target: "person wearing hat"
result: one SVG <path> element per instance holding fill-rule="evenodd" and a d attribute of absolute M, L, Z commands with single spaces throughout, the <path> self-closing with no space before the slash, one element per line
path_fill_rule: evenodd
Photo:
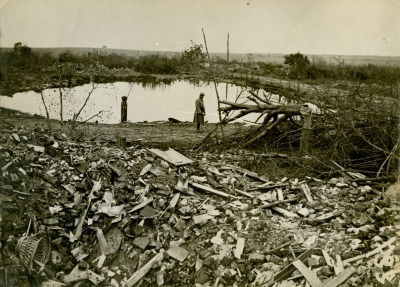
<path fill-rule="evenodd" d="M 205 94 L 202 92 L 201 92 L 198 99 L 196 99 L 195 104 L 194 122 L 197 124 L 197 131 L 201 131 L 202 125 L 204 124 L 205 110 L 204 103 L 203 99 Z"/>

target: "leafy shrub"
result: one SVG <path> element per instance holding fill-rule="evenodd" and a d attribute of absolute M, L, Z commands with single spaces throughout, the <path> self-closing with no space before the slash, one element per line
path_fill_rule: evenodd
<path fill-rule="evenodd" d="M 201 64 L 203 64 L 206 57 L 206 55 L 203 51 L 203 46 L 200 44 L 196 44 L 192 41 L 191 40 L 191 45 L 188 49 L 184 50 L 181 54 L 181 61 L 183 65 L 184 66 L 188 66 L 192 68 L 201 66 Z"/>
<path fill-rule="evenodd" d="M 298 52 L 299 53 L 286 55 L 284 58 L 284 63 L 289 65 L 291 68 L 289 75 L 290 77 L 299 79 L 301 78 L 305 75 L 307 67 L 310 65 L 310 61 L 307 56 L 304 55 Z"/>

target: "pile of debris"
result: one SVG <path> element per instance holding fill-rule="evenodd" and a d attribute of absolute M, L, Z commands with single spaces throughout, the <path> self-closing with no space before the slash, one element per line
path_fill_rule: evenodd
<path fill-rule="evenodd" d="M 391 283 L 398 284 L 400 277 L 400 245 L 397 239 L 400 235 L 400 209 L 382 198 L 382 194 L 360 175 L 342 172 L 343 176 L 326 180 L 310 177 L 301 180 L 288 178 L 272 179 L 240 167 L 237 158 L 245 156 L 236 151 L 219 154 L 207 152 L 187 152 L 187 157 L 174 150 L 145 149 L 137 145 L 124 150 L 94 142 L 77 143 L 69 141 L 64 134 L 47 135 L 42 129 L 33 131 L 24 128 L 4 127 L 0 140 L 0 164 L 1 266 L 0 281 L 3 286 L 29 286 L 33 282 L 47 286 L 154 286 L 272 286 L 377 286 Z"/>

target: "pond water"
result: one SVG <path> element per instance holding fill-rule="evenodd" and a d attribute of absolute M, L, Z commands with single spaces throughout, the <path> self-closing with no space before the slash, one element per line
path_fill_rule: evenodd
<path fill-rule="evenodd" d="M 119 123 L 121 118 L 121 97 L 127 96 L 128 122 L 159 121 L 167 121 L 169 117 L 184 121 L 192 121 L 194 113 L 194 103 L 201 91 L 205 93 L 206 121 L 211 122 L 218 122 L 217 101 L 214 84 L 203 82 L 196 84 L 185 81 L 176 81 L 170 84 L 152 84 L 119 82 L 95 85 L 96 88 L 92 91 L 93 84 L 89 84 L 69 89 L 63 90 L 63 120 L 69 120 L 82 106 L 89 93 L 92 93 L 78 120 L 84 121 L 101 111 L 101 115 L 90 120 L 105 123 Z M 30 91 L 16 94 L 11 97 L 0 96 L 0 106 L 33 114 L 46 115 L 41 95 L 42 94 Z M 42 92 L 51 118 L 60 119 L 60 101 L 58 89 L 47 89 Z M 217 89 L 221 100 L 233 101 L 240 95 L 244 98 L 248 95 L 242 88 L 231 84 L 219 83 Z"/>

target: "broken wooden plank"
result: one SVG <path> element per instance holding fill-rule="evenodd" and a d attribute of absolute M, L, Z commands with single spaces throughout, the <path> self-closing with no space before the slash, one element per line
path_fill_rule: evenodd
<path fill-rule="evenodd" d="M 90 204 L 88 204 L 87 208 L 83 211 L 79 219 L 77 227 L 74 235 L 76 239 L 79 239 L 82 233 L 83 225 L 85 221 L 88 210 L 90 206 Z"/>
<path fill-rule="evenodd" d="M 245 238 L 239 237 L 237 240 L 236 249 L 235 247 L 234 254 L 237 259 L 240 259 L 244 249 L 245 242 Z"/>
<path fill-rule="evenodd" d="M 276 202 L 278 200 L 277 195 L 276 189 L 275 191 L 274 189 L 271 193 L 271 201 Z"/>
<path fill-rule="evenodd" d="M 382 244 L 378 246 L 378 247 L 371 251 L 366 254 L 366 257 L 369 257 L 379 253 L 382 253 L 385 248 L 390 246 L 391 245 L 396 242 L 396 237 L 393 237 L 389 239 L 389 240 Z"/>
<path fill-rule="evenodd" d="M 361 254 L 361 255 L 344 260 L 343 259 L 343 263 L 344 265 L 349 263 L 363 259 L 383 252 L 383 249 L 392 244 L 397 240 L 396 237 L 393 237 L 373 250 L 365 254 Z"/>
<path fill-rule="evenodd" d="M 168 255 L 177 260 L 181 262 L 183 262 L 187 257 L 190 253 L 185 249 L 181 247 L 177 246 L 172 246 L 168 249 L 167 253 Z"/>
<path fill-rule="evenodd" d="M 12 192 L 23 195 L 28 196 L 32 194 L 29 193 L 23 192 L 15 190 L 12 190 Z"/>
<path fill-rule="evenodd" d="M 149 172 L 152 166 L 152 164 L 150 163 L 146 165 L 141 171 L 139 175 L 139 176 L 143 176 L 144 175 L 148 172 Z"/>
<path fill-rule="evenodd" d="M 70 184 L 66 184 L 68 185 L 61 185 L 72 195 L 74 195 L 75 191 L 76 193 L 76 188 Z"/>
<path fill-rule="evenodd" d="M 113 254 L 117 252 L 120 248 L 123 241 L 123 235 L 121 231 L 118 227 L 114 227 L 106 233 L 105 238 L 107 242 L 109 254 Z"/>
<path fill-rule="evenodd" d="M 195 181 L 196 182 L 205 183 L 207 182 L 207 178 L 206 177 L 202 177 L 193 175 L 190 177 L 190 179 Z"/>
<path fill-rule="evenodd" d="M 187 173 L 179 173 L 178 176 L 178 181 L 176 187 L 180 190 L 186 191 L 188 190 L 188 186 L 189 180 Z"/>
<path fill-rule="evenodd" d="M 226 167 L 233 169 L 245 175 L 246 176 L 266 183 L 270 181 L 269 180 L 260 176 L 255 172 L 250 171 L 246 169 L 231 165 L 227 164 Z"/>
<path fill-rule="evenodd" d="M 63 283 L 71 283 L 84 280 L 89 280 L 97 286 L 99 283 L 105 280 L 105 278 L 97 274 L 90 270 L 79 270 L 79 266 L 77 264 L 74 269 L 68 274 L 63 277 L 62 280 Z"/>
<path fill-rule="evenodd" d="M 323 283 L 320 287 L 336 287 L 338 286 L 347 280 L 356 270 L 355 268 L 351 266 L 342 272 L 337 276 Z"/>
<path fill-rule="evenodd" d="M 324 214 L 318 217 L 314 218 L 306 218 L 302 219 L 307 223 L 310 224 L 314 224 L 326 221 L 327 220 L 338 216 L 342 214 L 343 212 L 343 210 L 338 210 L 336 211 Z"/>
<path fill-rule="evenodd" d="M 334 267 L 334 269 L 335 275 L 339 275 L 340 273 L 344 271 L 343 263 L 341 259 L 341 256 L 337 254 L 336 257 L 336 261 L 333 267 Z"/>
<path fill-rule="evenodd" d="M 97 267 L 100 268 L 103 266 L 106 259 L 106 255 L 102 254 L 98 257 L 98 258 L 91 262 L 96 262 L 94 261 L 98 260 Z"/>
<path fill-rule="evenodd" d="M 299 214 L 303 216 L 303 217 L 307 217 L 310 213 L 309 209 L 305 207 L 300 209 L 296 212 Z"/>
<path fill-rule="evenodd" d="M 181 193 L 185 194 L 189 196 L 197 196 L 196 194 L 188 190 L 184 190 L 179 188 L 175 186 L 174 188 L 173 186 L 173 190 L 179 193 Z"/>
<path fill-rule="evenodd" d="M 336 162 L 333 160 L 330 161 L 333 163 L 338 169 L 339 167 L 339 172 L 346 180 L 350 180 L 352 177 L 348 174 L 346 173 L 345 169 Z"/>
<path fill-rule="evenodd" d="M 171 209 L 175 208 L 176 205 L 179 199 L 180 195 L 180 193 L 176 193 L 176 195 L 175 193 L 169 204 L 169 208 Z"/>
<path fill-rule="evenodd" d="M 282 188 L 277 188 L 278 201 L 283 201 L 284 199 Z"/>
<path fill-rule="evenodd" d="M 99 244 L 100 249 L 102 253 L 102 254 L 107 255 L 112 253 L 112 251 L 110 251 L 110 249 L 104 236 L 103 232 L 101 228 L 100 228 L 96 230 L 97 239 Z"/>
<path fill-rule="evenodd" d="M 166 151 L 162 151 L 158 149 L 147 149 L 151 152 L 157 156 L 172 164 L 176 166 L 184 165 L 193 163 L 193 161 L 185 156 L 181 154 L 173 149 L 169 149 Z"/>
<path fill-rule="evenodd" d="M 95 191 L 99 191 L 101 188 L 101 182 L 99 181 L 94 181 L 94 183 L 91 191 L 88 198 L 89 200 L 87 206 L 87 207 L 82 213 L 80 218 L 79 219 L 77 227 L 74 235 L 75 239 L 79 239 L 82 233 L 83 225 L 85 221 L 88 210 L 90 208 L 91 202 L 93 198 L 93 194 Z"/>
<path fill-rule="evenodd" d="M 313 201 L 313 197 L 312 196 L 309 188 L 307 184 L 301 184 L 300 186 L 308 202 L 312 202 Z"/>
<path fill-rule="evenodd" d="M 18 134 L 14 133 L 12 133 L 13 138 L 18 142 L 20 142 L 21 141 Z"/>
<path fill-rule="evenodd" d="M 221 191 L 219 191 L 209 187 L 196 183 L 190 183 L 193 187 L 198 189 L 204 191 L 218 195 L 225 197 L 227 197 L 237 199 L 237 197 L 226 193 Z"/>
<path fill-rule="evenodd" d="M 44 153 L 45 151 L 45 147 L 41 146 L 32 145 L 34 151 L 40 153 Z"/>
<path fill-rule="evenodd" d="M 250 198 L 254 198 L 255 196 L 251 194 L 244 191 L 242 191 L 238 189 L 235 188 L 234 190 L 240 194 L 246 196 Z"/>
<path fill-rule="evenodd" d="M 284 269 L 274 276 L 275 277 L 268 282 L 267 282 L 266 286 L 271 286 L 275 284 L 275 283 L 289 278 L 292 273 L 296 270 L 296 267 L 292 264 L 287 265 Z M 300 260 L 302 261 L 306 259 L 312 254 L 313 250 L 313 248 L 311 248 L 309 249 L 300 255 L 298 256 L 296 260 Z"/>
<path fill-rule="evenodd" d="M 294 259 L 296 259 L 296 256 L 293 249 L 291 245 L 288 246 L 290 247 L 288 247 Z"/>
<path fill-rule="evenodd" d="M 8 162 L 5 166 L 2 167 L 2 171 L 5 171 L 14 163 L 12 161 Z"/>
<path fill-rule="evenodd" d="M 320 287 L 322 283 L 322 282 L 317 276 L 314 272 L 307 268 L 307 266 L 300 260 L 295 260 L 295 261 L 291 263 L 298 269 L 305 278 L 309 284 L 313 287 Z"/>
<path fill-rule="evenodd" d="M 128 213 L 131 213 L 145 207 L 146 206 L 153 201 L 153 198 L 148 198 L 148 199 L 137 205 L 131 209 Z"/>
<path fill-rule="evenodd" d="M 213 216 L 212 216 L 208 214 L 200 214 L 202 215 L 197 215 L 193 216 L 193 220 L 195 224 L 203 224 L 207 222 L 208 220 L 213 219 Z"/>
<path fill-rule="evenodd" d="M 153 168 L 149 171 L 153 176 L 157 177 L 161 177 L 159 176 L 165 175 L 165 172 L 161 170 L 158 168 Z"/>
<path fill-rule="evenodd" d="M 287 246 L 289 246 L 294 243 L 295 243 L 295 240 L 290 240 L 292 241 L 289 241 L 278 246 L 272 249 L 267 251 L 266 253 L 269 254 L 271 254 L 275 252 L 276 251 L 278 251 Z"/>
<path fill-rule="evenodd" d="M 269 185 L 265 184 L 263 185 L 257 186 L 253 188 L 248 189 L 251 191 L 256 190 L 260 190 L 265 191 L 272 190 L 272 189 L 285 187 L 288 185 L 286 184 L 281 184 Z"/>
<path fill-rule="evenodd" d="M 281 200 L 283 201 L 278 201 L 266 204 L 259 206 L 259 208 L 269 208 L 283 203 L 287 203 L 294 202 L 298 200 L 297 198 L 290 198 L 292 199 Z"/>
<path fill-rule="evenodd" d="M 321 250 L 326 263 L 328 266 L 333 267 L 335 263 L 332 257 L 330 257 L 327 251 L 323 249 Z"/>
<path fill-rule="evenodd" d="M 349 171 L 347 172 L 352 178 L 357 179 L 365 180 L 367 178 L 364 174 L 357 172 L 351 172 Z"/>
<path fill-rule="evenodd" d="M 163 253 L 158 253 L 148 262 L 140 269 L 131 276 L 127 281 L 125 285 L 127 287 L 131 287 L 133 286 L 139 281 L 151 270 L 153 266 L 159 263 L 163 258 Z"/>
<path fill-rule="evenodd" d="M 298 215 L 294 213 L 279 207 L 275 206 L 271 208 L 273 209 L 273 210 L 287 217 L 292 218 L 296 218 L 300 217 Z"/>

